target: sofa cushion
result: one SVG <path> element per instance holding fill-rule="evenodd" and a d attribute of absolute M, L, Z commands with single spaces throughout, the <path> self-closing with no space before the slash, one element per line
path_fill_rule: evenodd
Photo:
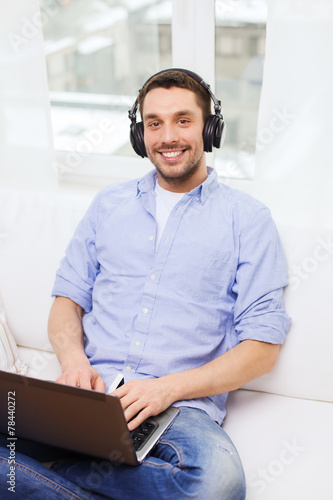
<path fill-rule="evenodd" d="M 41 350 L 28 347 L 24 347 L 18 346 L 18 351 L 20 359 L 25 362 L 29 365 L 27 374 L 28 376 L 40 379 L 54 381 L 61 375 L 61 369 L 60 364 L 54 352 L 50 352 L 49 350 Z"/>
<path fill-rule="evenodd" d="M 333 498 L 333 489 L 331 477 L 331 469 L 333 442 L 333 405 L 329 403 L 281 396 L 246 390 L 239 390 L 230 394 L 227 404 L 227 415 L 223 427 L 234 442 L 242 460 L 246 476 L 247 490 L 246 500 L 288 500 L 292 498 L 306 500 Z"/>
<path fill-rule="evenodd" d="M 292 324 L 276 366 L 272 372 L 249 383 L 246 387 L 250 389 L 271 392 L 283 395 L 314 399 L 333 402 L 333 330 L 331 313 L 332 309 L 333 285 L 333 241 L 332 232 L 325 232 L 321 233 L 315 229 L 288 226 L 284 223 L 277 226 L 279 231 L 287 258 L 290 283 L 286 290 L 285 301 L 287 312 L 292 318 Z"/>
<path fill-rule="evenodd" d="M 0 192 L 0 290 L 6 310 L 8 322 L 18 345 L 45 350 L 52 350 L 48 341 L 47 330 L 48 316 L 52 302 L 51 293 L 56 271 L 69 241 L 77 224 L 86 210 L 92 197 L 15 190 L 3 188 Z"/>

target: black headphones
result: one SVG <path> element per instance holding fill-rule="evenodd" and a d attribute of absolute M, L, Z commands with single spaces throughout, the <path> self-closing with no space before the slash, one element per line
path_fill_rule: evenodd
<path fill-rule="evenodd" d="M 203 131 L 204 151 L 211 152 L 213 147 L 219 148 L 223 144 L 225 136 L 226 128 L 223 116 L 221 113 L 221 101 L 217 100 L 211 90 L 209 85 L 198 75 L 191 71 L 179 68 L 170 68 L 171 70 L 183 72 L 201 84 L 208 92 L 214 103 L 215 114 L 210 114 L 205 122 Z M 138 100 L 137 98 L 128 115 L 131 121 L 130 130 L 130 140 L 133 148 L 136 153 L 143 158 L 148 156 L 147 154 L 144 142 L 144 129 L 142 121 L 137 123 L 136 120 L 136 115 L 138 104 Z M 156 76 L 170 70 L 166 69 L 159 72 L 149 78 L 140 90 L 139 94 L 149 81 Z"/>

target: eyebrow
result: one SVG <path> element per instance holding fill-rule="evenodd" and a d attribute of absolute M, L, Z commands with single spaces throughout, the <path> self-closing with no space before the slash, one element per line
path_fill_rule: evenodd
<path fill-rule="evenodd" d="M 192 110 L 188 109 L 183 109 L 185 110 L 180 110 L 175 113 L 174 114 L 175 117 L 188 116 L 195 116 L 195 114 Z M 144 115 L 143 119 L 146 120 L 154 119 L 159 118 L 159 115 L 156 113 L 151 113 Z"/>

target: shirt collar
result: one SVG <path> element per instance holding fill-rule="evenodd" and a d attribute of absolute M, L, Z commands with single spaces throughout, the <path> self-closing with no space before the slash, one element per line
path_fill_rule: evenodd
<path fill-rule="evenodd" d="M 200 198 L 201 203 L 204 203 L 209 196 L 218 185 L 218 178 L 216 170 L 210 167 L 207 167 L 207 171 L 208 175 L 204 182 L 189 192 L 187 196 L 196 196 Z M 138 181 L 137 186 L 137 196 L 154 190 L 157 177 L 157 173 L 154 168 Z"/>
<path fill-rule="evenodd" d="M 156 181 L 157 179 L 157 173 L 155 169 L 154 169 L 150 171 L 143 177 L 137 182 L 137 196 L 138 196 L 154 190 Z"/>
<path fill-rule="evenodd" d="M 218 178 L 216 170 L 211 167 L 207 167 L 207 171 L 208 175 L 204 182 L 198 186 L 188 193 L 189 196 L 195 196 L 200 198 L 201 203 L 205 203 L 205 202 L 218 185 Z"/>

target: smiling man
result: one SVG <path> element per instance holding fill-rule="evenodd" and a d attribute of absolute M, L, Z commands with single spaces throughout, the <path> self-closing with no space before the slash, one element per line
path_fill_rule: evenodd
<path fill-rule="evenodd" d="M 143 464 L 136 468 L 120 465 L 112 469 L 103 468 L 93 493 L 84 491 L 85 479 L 96 472 L 96 459 L 59 460 L 48 470 L 36 461 L 27 465 L 21 460 L 22 471 L 34 468 L 39 474 L 33 478 L 27 473 L 27 481 L 34 482 L 47 498 L 59 498 L 53 485 L 60 484 L 71 494 L 80 488 L 80 498 L 145 499 L 245 500 L 245 482 L 241 461 L 233 444 L 222 428 L 228 392 L 273 369 L 290 323 L 283 306 L 283 288 L 287 283 L 287 270 L 280 242 L 268 209 L 249 196 L 219 183 L 215 170 L 206 165 L 205 150 L 220 146 L 224 124 L 218 102 L 199 76 L 185 70 L 166 70 L 152 77 L 143 87 L 131 112 L 131 141 L 136 152 L 149 158 L 155 168 L 141 179 L 109 186 L 98 194 L 77 229 L 58 270 L 53 292 L 55 299 L 49 318 L 49 335 L 62 367 L 61 383 L 103 391 L 107 390 L 117 374 L 123 374 L 126 382 L 112 393 L 120 399 L 130 429 L 135 428 L 149 416 L 157 415 L 171 405 L 180 407 L 179 414 L 160 442 Z M 143 121 L 136 123 L 137 104 Z M 212 98 L 215 106 L 215 114 L 211 114 Z"/>
<path fill-rule="evenodd" d="M 149 159 L 157 169 L 159 185 L 163 188 L 174 192 L 187 192 L 199 185 L 205 180 L 207 176 L 202 133 L 204 126 L 203 112 L 197 102 L 196 94 L 186 89 L 175 87 L 169 89 L 161 88 L 156 88 L 147 93 L 142 107 L 146 149 Z"/>

